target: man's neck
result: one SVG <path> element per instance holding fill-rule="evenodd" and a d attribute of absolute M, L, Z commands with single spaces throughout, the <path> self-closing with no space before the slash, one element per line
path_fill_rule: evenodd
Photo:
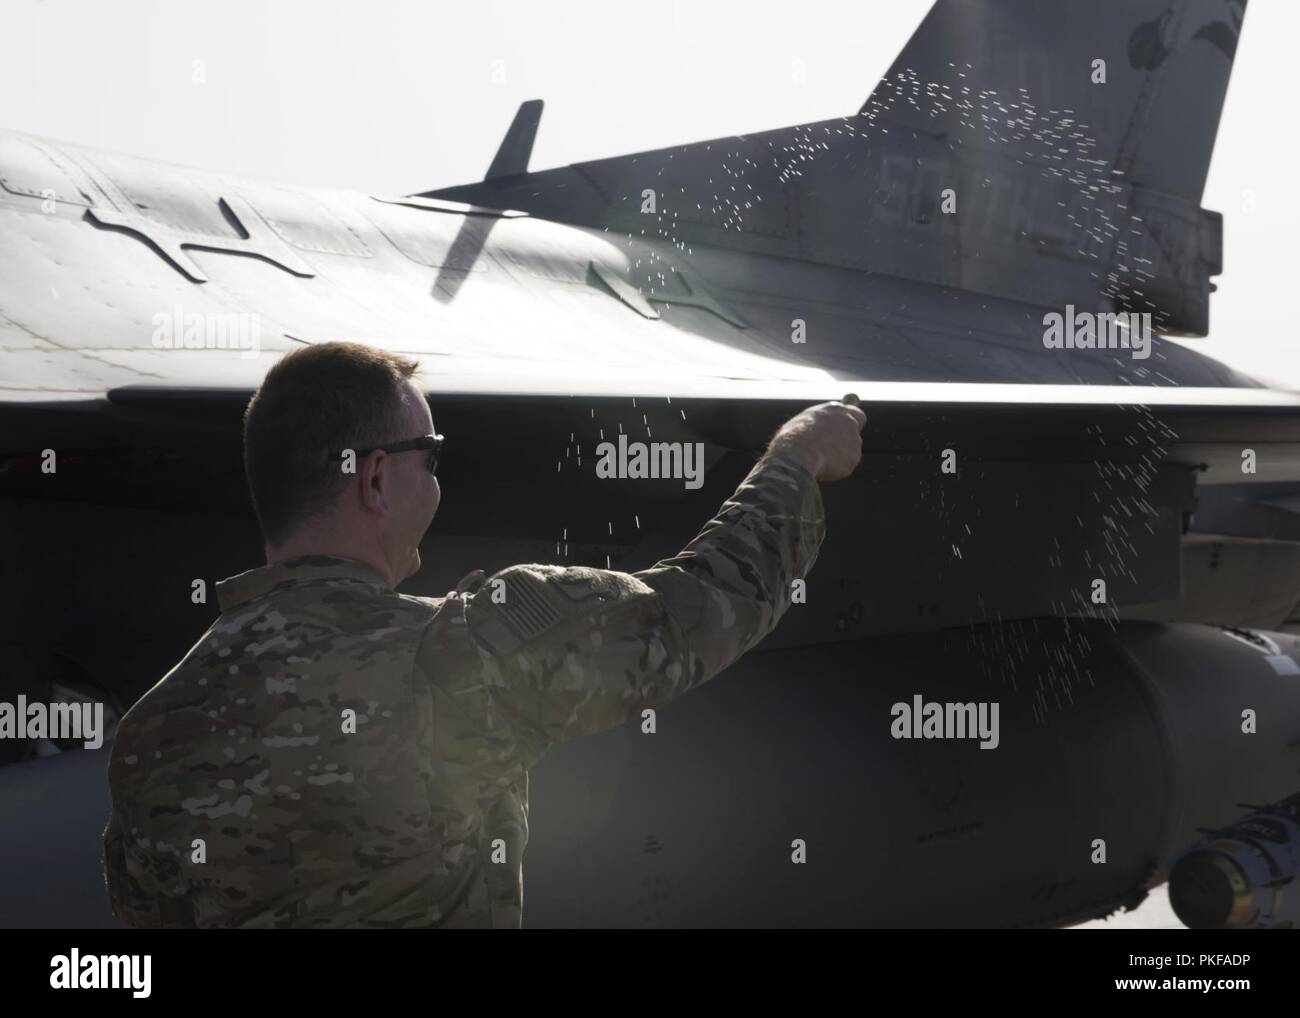
<path fill-rule="evenodd" d="M 388 585 L 395 588 L 401 578 L 395 576 L 384 556 L 376 549 L 365 546 L 356 541 L 322 535 L 301 535 L 277 545 L 266 544 L 265 548 L 267 565 L 277 565 L 300 556 L 332 556 L 354 560 L 367 566 L 383 577 Z"/>

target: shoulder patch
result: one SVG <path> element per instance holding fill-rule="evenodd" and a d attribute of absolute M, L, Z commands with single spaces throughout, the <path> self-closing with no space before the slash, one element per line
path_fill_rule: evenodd
<path fill-rule="evenodd" d="M 584 607 L 598 613 L 605 604 L 622 602 L 641 594 L 653 594 L 653 589 L 630 574 L 592 568 L 531 564 L 510 567 L 490 577 L 466 604 L 466 620 L 472 635 L 496 654 L 510 653 L 553 630 L 563 622 L 582 618 Z"/>

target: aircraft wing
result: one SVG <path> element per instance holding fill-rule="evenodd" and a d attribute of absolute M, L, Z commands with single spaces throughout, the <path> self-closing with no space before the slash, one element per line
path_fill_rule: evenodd
<path fill-rule="evenodd" d="M 357 340 L 415 355 L 431 398 L 515 407 L 542 399 L 627 406 L 633 399 L 676 405 L 703 439 L 757 449 L 785 415 L 802 406 L 856 391 L 873 419 L 867 438 L 881 454 L 929 449 L 936 441 L 988 432 L 991 451 L 1037 436 L 1076 435 L 1093 420 L 1128 419 L 1140 406 L 1162 411 L 1195 462 L 1233 463 L 1244 439 L 1271 443 L 1276 456 L 1263 457 L 1271 479 L 1300 478 L 1300 396 L 1266 389 L 1206 358 L 1157 339 L 1147 362 L 1042 349 L 1042 308 L 905 279 L 702 247 L 686 253 L 673 245 L 450 201 L 283 187 L 188 170 L 22 135 L 0 134 L 0 403 L 7 454 L 29 453 L 51 429 L 47 412 L 61 410 L 59 434 L 83 443 L 123 439 L 103 419 L 167 419 L 183 430 L 205 419 L 198 406 L 242 405 L 271 363 L 294 346 L 333 339 Z M 806 323 L 805 342 L 792 334 L 796 319 Z"/>
<path fill-rule="evenodd" d="M 1090 427 L 1162 435 L 1139 443 L 1142 453 L 1209 468 L 1205 480 L 1240 478 L 1243 445 L 1261 445 L 1258 480 L 1300 480 L 1300 396 L 1274 391 L 1157 335 L 1142 359 L 1123 351 L 1045 349 L 1043 315 L 1074 306 L 1152 312 L 1159 332 L 1194 334 L 1207 328 L 1209 277 L 1221 270 L 1218 217 L 1198 208 L 1244 6 L 1199 0 L 1101 0 L 1113 13 L 1069 3 L 1048 15 L 1031 0 L 940 0 L 857 116 L 528 173 L 541 102 L 524 103 L 482 182 L 410 197 L 269 185 L 11 133 L 0 134 L 0 402 L 8 453 L 24 453 L 52 425 L 37 407 L 195 427 L 201 406 L 242 403 L 277 357 L 297 345 L 339 338 L 360 341 L 417 356 L 428 393 L 443 405 L 514 406 L 546 399 L 594 405 L 663 400 L 696 438 L 755 450 L 793 409 L 854 391 L 869 408 L 868 450 L 884 455 L 932 451 L 959 439 L 979 455 L 1088 459 L 1105 443 Z M 1069 69 L 1081 54 L 1099 54 L 1105 86 Z M 70 428 L 78 442 L 114 434 L 93 423 Z M 952 182 L 954 216 L 934 204 Z M 1182 123 L 1177 137 L 1150 125 Z"/>

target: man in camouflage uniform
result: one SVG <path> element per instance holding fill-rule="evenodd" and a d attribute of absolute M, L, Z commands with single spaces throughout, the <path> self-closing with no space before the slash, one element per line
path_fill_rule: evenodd
<path fill-rule="evenodd" d="M 245 459 L 269 564 L 218 583 L 221 615 L 188 654 L 125 715 L 108 768 L 114 808 L 104 836 L 108 888 L 115 914 L 136 927 L 520 927 L 529 770 L 551 744 L 621 724 L 647 706 L 662 706 L 721 672 L 772 630 L 790 603 L 792 583 L 810 570 L 825 532 L 819 481 L 847 477 L 860 458 L 862 411 L 836 402 L 813 407 L 788 421 L 733 496 L 682 553 L 637 573 L 544 565 L 511 566 L 490 579 L 477 570 L 443 599 L 396 594 L 394 587 L 420 567 L 418 545 L 440 501 L 431 415 L 408 360 L 360 345 L 321 344 L 289 354 L 273 367 L 245 414 Z M 355 452 L 353 474 L 341 469 L 343 450 Z"/>

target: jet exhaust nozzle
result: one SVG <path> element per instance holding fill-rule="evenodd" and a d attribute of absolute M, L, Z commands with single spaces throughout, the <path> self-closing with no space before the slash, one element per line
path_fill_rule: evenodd
<path fill-rule="evenodd" d="M 1179 920 L 1192 929 L 1293 928 L 1300 924 L 1300 808 L 1300 793 L 1274 805 L 1257 810 L 1226 829 L 1211 831 L 1177 858 L 1169 874 L 1169 900 Z"/>

